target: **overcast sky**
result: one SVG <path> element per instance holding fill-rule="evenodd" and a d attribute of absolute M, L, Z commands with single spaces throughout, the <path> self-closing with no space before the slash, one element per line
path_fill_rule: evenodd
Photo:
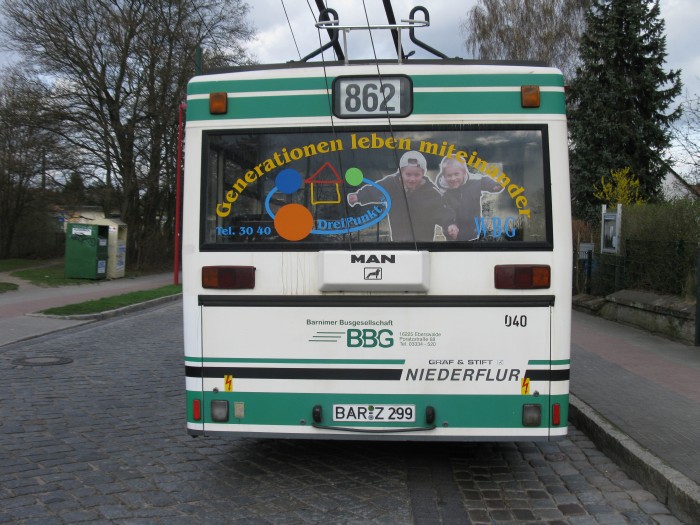
<path fill-rule="evenodd" d="M 311 8 L 317 13 L 316 2 L 312 0 L 257 0 L 248 2 L 251 6 L 251 19 L 258 32 L 258 37 L 249 47 L 261 63 L 280 63 L 299 59 L 300 55 L 305 56 L 319 47 L 318 33 L 315 29 Z M 683 84 L 691 93 L 700 94 L 700 49 L 697 32 L 700 27 L 700 0 L 661 0 L 661 14 L 666 23 L 667 48 L 668 58 L 667 69 L 683 69 Z M 476 0 L 449 1 L 443 0 L 391 0 L 397 21 L 408 18 L 412 8 L 418 4 L 427 8 L 430 15 L 430 27 L 416 29 L 416 37 L 450 57 L 471 58 L 464 45 L 465 38 L 460 29 L 469 10 L 476 4 Z M 367 14 L 371 24 L 387 24 L 382 0 L 326 0 L 325 5 L 337 10 L 341 25 L 367 25 L 363 3 L 367 8 Z M 347 39 L 350 59 L 373 58 L 371 43 L 367 31 L 352 31 Z M 387 30 L 372 33 L 379 58 L 395 58 L 393 43 Z M 429 53 L 419 49 L 408 39 L 408 32 L 403 32 L 402 41 L 405 51 L 417 50 L 415 57 L 431 57 Z M 327 59 L 332 59 L 333 55 L 328 52 Z M 292 37 L 291 25 L 296 43 Z M 324 43 L 328 40 L 324 34 Z"/>
<path fill-rule="evenodd" d="M 317 14 L 316 0 L 246 0 L 251 7 L 250 18 L 258 32 L 257 39 L 248 46 L 261 63 L 283 63 L 307 55 L 319 47 L 318 34 L 311 9 Z M 661 13 L 666 23 L 668 68 L 682 69 L 684 87 L 692 94 L 700 95 L 700 47 L 697 32 L 700 27 L 700 0 L 661 0 Z M 430 27 L 416 29 L 416 37 L 451 57 L 471 58 L 464 46 L 465 37 L 460 28 L 466 18 L 467 12 L 476 4 L 476 0 L 392 0 L 396 20 L 406 19 L 414 6 L 421 5 L 427 8 L 430 14 Z M 382 0 L 325 0 L 326 5 L 337 10 L 342 25 L 366 25 L 365 11 L 363 5 L 367 5 L 367 14 L 371 24 L 386 24 Z M 373 58 L 371 43 L 367 31 L 352 31 L 349 36 L 349 54 L 351 59 Z M 394 58 L 393 43 L 388 31 L 372 32 L 378 58 Z M 415 58 L 432 56 L 409 41 L 407 32 L 403 32 L 403 45 L 406 52 L 416 50 Z M 0 65 L 6 64 L 12 57 L 11 53 L 0 51 Z M 291 25 L 296 43 L 292 37 Z M 289 20 L 285 15 L 285 7 Z"/>

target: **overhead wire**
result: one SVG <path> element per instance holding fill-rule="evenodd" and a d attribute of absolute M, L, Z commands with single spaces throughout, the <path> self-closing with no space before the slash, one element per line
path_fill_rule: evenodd
<path fill-rule="evenodd" d="M 329 112 L 330 119 L 331 131 L 333 138 L 336 139 L 337 135 L 334 118 L 331 95 L 331 89 L 329 86 L 329 81 L 326 64 L 325 51 L 321 53 L 321 58 Z M 342 199 L 346 219 L 350 215 L 348 206 L 346 185 L 342 183 L 341 187 L 343 192 Z M 338 160 L 338 167 L 341 174 L 343 173 L 343 160 L 340 151 L 337 152 Z M 347 235 L 349 251 L 352 251 L 352 233 L 348 231 Z M 317 32 L 319 44 L 319 48 L 322 47 L 321 29 L 317 27 Z M 307 0 L 307 4 L 312 12 L 313 15 L 313 10 Z M 315 14 L 313 19 L 317 20 Z"/>
<path fill-rule="evenodd" d="M 284 0 L 280 0 L 281 2 L 284 13 L 287 20 L 293 41 L 299 57 L 301 60 L 301 55 L 293 29 L 291 23 L 290 19 L 287 12 L 286 7 L 284 3 Z"/>
<path fill-rule="evenodd" d="M 337 131 L 335 127 L 334 115 L 332 109 L 331 90 L 330 92 L 326 60 L 324 52 L 321 52 L 321 59 L 327 96 L 327 101 L 329 108 L 331 131 L 334 138 L 337 137 Z M 363 0 L 363 7 L 371 44 L 378 77 L 380 81 L 380 86 L 383 82 L 377 53 L 365 0 Z M 409 214 L 409 225 L 414 246 L 417 251 L 418 248 L 413 223 L 410 217 L 410 211 L 408 208 L 408 199 L 406 195 L 403 181 L 400 175 L 400 167 L 399 170 L 399 180 L 401 185 L 404 190 L 404 203 Z M 346 216 L 350 216 L 347 198 L 346 187 L 344 183 L 342 186 L 344 194 L 343 202 Z M 281 0 L 283 8 L 287 17 L 289 27 L 296 46 L 296 39 L 283 0 Z M 388 122 L 390 136 L 394 139 L 394 132 L 391 117 L 387 111 L 386 117 Z M 317 18 L 310 4 L 309 0 L 306 0 L 307 5 L 316 23 L 318 22 L 319 18 Z M 321 29 L 317 27 L 317 32 L 319 44 L 319 48 L 322 47 Z M 338 162 L 339 168 L 342 174 L 343 161 L 338 151 Z M 348 232 L 348 242 L 352 250 L 352 233 Z M 397 153 L 394 150 L 394 157 L 395 163 L 398 167 L 399 161 Z M 301 54 L 297 45 L 297 51 L 301 59 Z M 397 49 L 400 54 L 401 50 Z"/>
<path fill-rule="evenodd" d="M 209 26 L 202 15 L 196 2 L 194 2 L 193 7 L 199 18 L 201 22 L 204 27 L 206 34 L 208 34 L 211 39 L 213 46 L 218 54 L 221 56 L 225 56 L 225 55 L 219 46 Z"/>
<path fill-rule="evenodd" d="M 323 69 L 323 76 L 326 88 L 326 98 L 328 105 L 328 111 L 331 121 L 331 132 L 335 140 L 338 134 L 335 128 L 335 122 L 333 118 L 333 102 L 331 99 L 331 90 L 329 82 L 328 73 L 326 66 L 325 50 L 321 54 L 321 62 Z M 345 193 L 345 184 L 343 184 L 343 204 L 346 216 L 348 215 L 347 193 Z M 315 24 L 319 21 L 320 17 L 318 19 L 308 0 L 305 1 L 314 19 Z M 338 150 L 338 166 L 341 173 L 343 172 L 343 160 Z M 321 36 L 321 28 L 317 27 L 317 31 L 319 48 L 323 47 Z M 352 233 L 348 232 L 348 244 L 351 251 L 352 249 Z"/>
<path fill-rule="evenodd" d="M 382 75 L 377 54 L 366 4 L 366 0 L 363 0 L 363 7 L 369 35 L 376 68 L 380 83 L 380 87 L 383 84 Z M 415 250 L 418 250 L 417 242 L 407 195 L 400 168 L 398 170 L 400 183 L 403 189 L 404 202 L 409 218 L 409 225 Z M 392 139 L 395 139 L 392 120 L 387 108 L 386 115 L 390 135 Z M 394 156 L 396 165 L 399 166 L 399 159 L 396 150 L 394 150 Z M 397 52 L 402 52 L 398 49 L 397 47 Z"/>

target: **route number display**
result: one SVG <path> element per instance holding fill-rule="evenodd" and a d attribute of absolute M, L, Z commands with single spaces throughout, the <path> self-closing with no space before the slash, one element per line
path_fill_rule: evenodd
<path fill-rule="evenodd" d="M 335 79 L 333 86 L 334 115 L 341 118 L 401 117 L 409 116 L 412 111 L 412 83 L 408 77 L 398 76 L 371 77 L 340 77 Z"/>

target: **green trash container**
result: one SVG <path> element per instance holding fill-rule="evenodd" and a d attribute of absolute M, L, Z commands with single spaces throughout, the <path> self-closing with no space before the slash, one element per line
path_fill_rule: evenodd
<path fill-rule="evenodd" d="M 73 223 L 68 223 L 66 233 L 64 274 L 66 278 L 105 279 L 107 274 L 108 244 L 108 226 Z"/>

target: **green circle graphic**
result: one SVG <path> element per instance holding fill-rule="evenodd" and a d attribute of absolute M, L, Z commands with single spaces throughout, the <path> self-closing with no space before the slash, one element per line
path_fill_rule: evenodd
<path fill-rule="evenodd" d="M 347 183 L 351 186 L 359 186 L 362 182 L 364 177 L 361 169 L 354 167 L 348 169 L 345 174 L 345 179 Z"/>

